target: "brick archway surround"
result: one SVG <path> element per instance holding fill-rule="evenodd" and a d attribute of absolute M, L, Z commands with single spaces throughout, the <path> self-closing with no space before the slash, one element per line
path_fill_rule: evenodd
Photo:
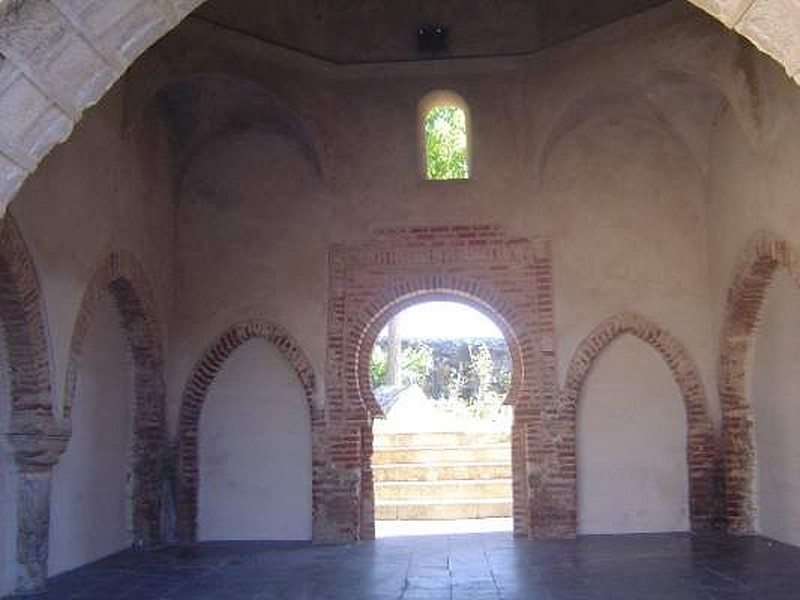
<path fill-rule="evenodd" d="M 752 238 L 743 252 L 729 288 L 722 333 L 719 372 L 719 391 L 723 417 L 723 451 L 725 492 L 725 514 L 728 530 L 736 534 L 754 533 L 756 516 L 755 493 L 755 468 L 756 464 L 755 421 L 752 402 L 747 396 L 747 376 L 748 354 L 754 339 L 764 299 L 778 269 L 783 268 L 796 284 L 800 287 L 800 254 L 786 241 L 768 232 L 759 232 Z"/>
<path fill-rule="evenodd" d="M 262 339 L 274 345 L 280 352 L 295 372 L 302 387 L 309 405 L 312 440 L 312 497 L 314 527 L 316 532 L 318 516 L 317 505 L 320 489 L 318 462 L 322 440 L 323 425 L 321 412 L 316 406 L 316 381 L 311 364 L 297 342 L 279 325 L 261 320 L 252 320 L 234 325 L 221 334 L 205 351 L 193 369 L 184 388 L 179 414 L 177 458 L 178 462 L 177 523 L 179 540 L 186 545 L 196 542 L 198 511 L 199 474 L 198 454 L 199 448 L 199 428 L 202 411 L 209 389 L 233 352 L 248 341 L 254 339 Z"/>
<path fill-rule="evenodd" d="M 619 336 L 632 335 L 655 349 L 669 368 L 678 386 L 685 406 L 687 430 L 687 457 L 689 484 L 690 519 L 692 532 L 710 531 L 717 522 L 718 457 L 716 436 L 708 411 L 707 399 L 699 372 L 687 349 L 670 333 L 649 319 L 634 313 L 623 313 L 604 320 L 578 346 L 569 365 L 559 405 L 559 413 L 564 421 L 567 434 L 562 441 L 569 450 L 573 467 L 571 474 L 574 507 L 577 507 L 577 414 L 582 389 L 596 360 Z M 577 534 L 577 519 L 574 528 Z"/>
<path fill-rule="evenodd" d="M 331 250 L 325 417 L 329 450 L 325 464 L 325 493 L 321 508 L 325 517 L 321 538 L 336 541 L 371 539 L 374 535 L 374 507 L 372 469 L 372 420 L 377 408 L 369 384 L 369 354 L 382 325 L 394 314 L 419 301 L 447 299 L 468 303 L 494 319 L 506 336 L 514 365 L 514 380 L 508 402 L 514 406 L 512 453 L 515 536 L 562 536 L 570 520 L 561 507 L 553 503 L 560 478 L 557 452 L 552 444 L 546 443 L 547 422 L 556 397 L 552 283 L 552 260 L 549 241 L 512 238 L 494 226 L 443 226 L 439 227 L 403 227 L 378 231 L 366 242 L 335 247 Z"/>
<path fill-rule="evenodd" d="M 66 140 L 85 109 L 98 102 L 140 54 L 179 24 L 189 13 L 202 4 L 204 0 L 127 0 L 123 2 L 92 0 L 77 2 L 66 0 L 7 0 L 0 3 L 0 110 L 5 126 L 0 137 L 0 209 L 8 205 L 26 177 L 35 171 L 39 163 L 55 145 Z M 800 12 L 800 6 L 795 2 L 772 0 L 688 0 L 741 34 L 784 66 L 789 75 L 800 81 Z"/>
<path fill-rule="evenodd" d="M 65 421 L 70 422 L 72 407 L 76 399 L 76 391 L 85 342 L 97 304 L 106 295 L 110 294 L 114 301 L 133 361 L 134 377 L 134 405 L 132 466 L 134 486 L 132 493 L 134 539 L 145 546 L 159 543 L 163 463 L 165 452 L 165 392 L 162 332 L 158 319 L 152 290 L 143 268 L 132 254 L 121 251 L 112 253 L 97 270 L 87 286 L 74 326 L 67 365 L 63 412 Z"/>

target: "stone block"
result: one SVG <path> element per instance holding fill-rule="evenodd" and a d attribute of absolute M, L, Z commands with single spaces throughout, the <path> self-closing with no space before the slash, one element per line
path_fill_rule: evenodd
<path fill-rule="evenodd" d="M 749 39 L 759 48 L 780 62 L 791 75 L 800 71 L 800 37 L 797 33 L 800 29 L 800 3 L 796 0 L 760 0 L 753 3 L 744 13 L 736 26 L 736 30 Z"/>
<path fill-rule="evenodd" d="M 7 204 L 11 201 L 27 175 L 26 171 L 19 165 L 7 156 L 0 154 L 0 207 L 4 213 Z"/>

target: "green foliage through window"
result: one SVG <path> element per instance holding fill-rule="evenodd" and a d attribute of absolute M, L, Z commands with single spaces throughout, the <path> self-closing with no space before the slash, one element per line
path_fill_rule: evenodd
<path fill-rule="evenodd" d="M 426 161 L 426 175 L 429 180 L 440 180 L 465 179 L 469 178 L 468 144 L 466 116 L 465 111 L 455 106 L 437 106 L 430 110 L 425 117 L 424 126 Z"/>
<path fill-rule="evenodd" d="M 387 370 L 387 362 L 388 358 L 387 353 L 380 345 L 376 344 L 374 347 L 371 359 L 370 370 L 370 374 L 371 382 L 373 387 L 379 387 L 385 383 Z"/>

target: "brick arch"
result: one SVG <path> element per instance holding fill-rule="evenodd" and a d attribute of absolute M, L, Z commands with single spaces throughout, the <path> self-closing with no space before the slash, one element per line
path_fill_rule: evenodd
<path fill-rule="evenodd" d="M 569 477 L 573 488 L 573 506 L 577 507 L 577 412 L 582 389 L 596 360 L 620 336 L 631 335 L 639 339 L 657 351 L 669 368 L 679 388 L 686 410 L 690 516 L 692 532 L 709 531 L 716 523 L 715 497 L 717 470 L 717 445 L 713 425 L 707 411 L 707 401 L 701 377 L 696 365 L 685 347 L 669 332 L 647 318 L 635 313 L 624 313 L 607 318 L 591 332 L 578 346 L 569 365 L 559 404 L 559 411 L 562 419 L 568 420 L 568 435 L 565 440 L 573 467 Z M 577 510 L 574 509 L 575 527 L 577 532 Z"/>
<path fill-rule="evenodd" d="M 110 294 L 117 309 L 133 362 L 134 374 L 134 403 L 133 516 L 134 538 L 138 544 L 152 545 L 160 540 L 160 524 L 162 473 L 165 447 L 165 391 L 162 334 L 152 290 L 143 268 L 132 254 L 122 251 L 111 253 L 94 274 L 85 291 L 73 329 L 65 379 L 63 414 L 65 421 L 70 422 L 86 338 L 98 303 L 103 298 Z"/>
<path fill-rule="evenodd" d="M 14 220 L 10 215 L 6 215 L 0 224 L 0 318 L 5 329 L 5 338 L 10 366 L 10 371 L 12 422 L 16 416 L 26 415 L 35 420 L 52 418 L 53 410 L 48 337 L 44 316 L 43 300 L 36 270 L 29 251 Z"/>
<path fill-rule="evenodd" d="M 729 289 L 722 332 L 718 381 L 723 420 L 722 450 L 725 470 L 725 515 L 729 532 L 738 534 L 753 533 L 756 512 L 754 490 L 756 452 L 753 407 L 746 390 L 748 351 L 752 346 L 765 296 L 778 270 L 783 268 L 796 284 L 800 287 L 800 255 L 788 241 L 781 239 L 769 232 L 757 232 L 743 251 Z"/>
<path fill-rule="evenodd" d="M 105 6 L 104 0 L 76 3 L 51 0 L 18 0 L 0 5 L 0 78 L 4 91 L 0 98 L 0 114 L 10 115 L 0 155 L 0 206 L 7 206 L 27 176 L 35 171 L 40 161 L 57 144 L 66 140 L 85 109 L 99 100 L 140 54 L 179 24 L 189 13 L 202 4 L 204 0 L 163 0 L 159 2 L 136 0 Z M 800 8 L 796 4 L 771 0 L 689 0 L 744 36 L 783 65 L 790 76 L 800 81 L 800 38 L 794 34 L 800 27 Z M 102 19 L 94 17 L 102 11 Z"/>
<path fill-rule="evenodd" d="M 435 301 L 447 301 L 460 303 L 469 306 L 491 319 L 503 334 L 512 360 L 512 374 L 511 383 L 507 397 L 507 402 L 513 404 L 522 385 L 525 372 L 520 342 L 512 327 L 500 311 L 494 308 L 492 301 L 497 301 L 493 294 L 481 289 L 479 285 L 470 280 L 458 278 L 448 278 L 447 282 L 440 280 L 440 284 L 446 283 L 448 287 L 423 287 L 427 284 L 433 286 L 438 282 L 419 280 L 415 284 L 421 287 L 415 291 L 402 293 L 403 286 L 387 292 L 379 301 L 370 305 L 371 309 L 382 302 L 386 303 L 374 313 L 366 318 L 367 324 L 358 343 L 355 357 L 357 389 L 364 406 L 374 415 L 382 415 L 382 410 L 376 400 L 372 388 L 370 376 L 371 353 L 378 336 L 385 325 L 395 316 L 406 309 L 418 304 Z"/>
<path fill-rule="evenodd" d="M 496 225 L 482 224 L 396 226 L 375 230 L 367 241 L 332 246 L 330 256 L 326 373 L 325 434 L 327 449 L 321 465 L 325 478 L 320 499 L 317 539 L 340 542 L 374 538 L 374 495 L 372 470 L 373 416 L 361 390 L 368 390 L 368 351 L 384 320 L 407 305 L 438 297 L 473 301 L 478 309 L 493 315 L 502 328 L 513 333 L 510 351 L 519 357 L 518 380 L 513 390 L 512 461 L 515 535 L 544 537 L 563 536 L 570 524 L 562 509 L 559 456 L 548 439 L 558 386 L 555 371 L 555 349 L 552 250 L 550 240 L 512 237 Z"/>
<path fill-rule="evenodd" d="M 312 454 L 317 454 L 322 424 L 322 414 L 316 406 L 316 382 L 314 372 L 310 362 L 297 342 L 280 325 L 262 320 L 252 320 L 232 325 L 209 345 L 191 372 L 183 391 L 178 426 L 177 471 L 178 483 L 177 502 L 178 538 L 183 544 L 196 542 L 198 509 L 199 471 L 198 459 L 200 418 L 209 389 L 233 352 L 251 339 L 262 339 L 274 345 L 280 352 L 295 372 L 302 387 L 309 405 L 312 439 Z M 312 456 L 314 512 L 316 517 L 317 487 L 318 474 L 315 457 Z"/>

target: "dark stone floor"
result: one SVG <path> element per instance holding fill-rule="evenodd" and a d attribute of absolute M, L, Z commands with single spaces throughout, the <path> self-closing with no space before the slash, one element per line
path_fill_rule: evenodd
<path fill-rule="evenodd" d="M 800 550 L 760 538 L 700 538 L 684 535 L 588 537 L 573 541 L 538 542 L 512 539 L 508 534 L 475 535 L 388 539 L 349 546 L 328 547 L 284 544 L 208 544 L 188 552 L 175 549 L 149 552 L 127 552 L 52 579 L 48 592 L 35 598 L 98 600 L 126 599 L 197 600 L 215 599 L 240 600 L 385 600 L 486 600 L 490 599 L 563 600 L 759 599 L 800 599 Z"/>

